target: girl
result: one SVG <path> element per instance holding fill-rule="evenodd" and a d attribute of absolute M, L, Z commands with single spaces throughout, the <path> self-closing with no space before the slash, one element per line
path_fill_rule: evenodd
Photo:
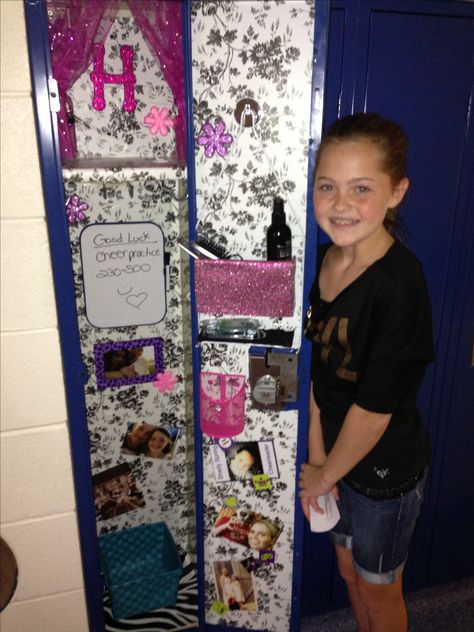
<path fill-rule="evenodd" d="M 233 480 L 252 480 L 254 473 L 255 475 L 254 467 L 257 461 L 257 456 L 254 447 L 247 444 L 245 444 L 238 447 L 233 457 L 229 461 L 229 471 L 230 475 Z"/>
<path fill-rule="evenodd" d="M 121 451 L 125 454 L 134 455 L 139 455 L 144 453 L 147 448 L 147 443 L 151 435 L 155 428 L 154 425 L 143 422 L 136 422 L 129 425 L 128 429 L 123 442 Z"/>
<path fill-rule="evenodd" d="M 222 593 L 222 602 L 229 606 L 229 600 L 233 597 L 232 584 L 232 577 L 230 573 L 228 567 L 224 566 L 220 575 L 219 580 Z"/>
<path fill-rule="evenodd" d="M 145 358 L 141 357 L 144 351 L 143 347 L 135 347 L 137 348 L 112 350 L 104 353 L 104 375 L 106 379 L 118 379 L 130 377 L 134 377 L 140 375 L 146 375 L 149 373 L 148 364 Z"/>
<path fill-rule="evenodd" d="M 254 550 L 267 550 L 273 548 L 274 545 L 279 535 L 280 531 L 275 524 L 264 518 L 261 518 L 254 521 L 251 526 L 248 535 L 248 546 Z"/>
<path fill-rule="evenodd" d="M 148 440 L 145 456 L 152 458 L 157 458 L 162 459 L 171 457 L 172 440 L 170 433 L 165 428 L 161 427 L 153 431 Z"/>
<path fill-rule="evenodd" d="M 309 520 L 310 506 L 322 513 L 317 497 L 331 491 L 338 501 L 341 518 L 332 531 L 340 573 L 346 581 L 359 632 L 407 632 L 407 614 L 402 592 L 402 572 L 420 507 L 429 454 L 429 440 L 416 409 L 416 396 L 427 365 L 433 357 L 430 304 L 421 267 L 416 258 L 400 243 L 395 234 L 396 209 L 410 184 L 405 174 L 407 139 L 400 126 L 375 114 L 355 114 L 339 120 L 329 128 L 319 148 L 315 173 L 314 206 L 317 222 L 333 242 L 320 248 L 318 271 L 311 293 L 305 333 L 313 342 L 312 379 L 309 432 L 309 457 L 300 474 L 300 496 L 304 513 Z"/>

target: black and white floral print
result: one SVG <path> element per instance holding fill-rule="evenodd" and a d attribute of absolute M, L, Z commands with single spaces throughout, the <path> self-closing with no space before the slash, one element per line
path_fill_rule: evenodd
<path fill-rule="evenodd" d="M 203 148 L 196 146 L 198 233 L 224 246 L 228 252 L 246 259 L 261 259 L 266 257 L 266 231 L 270 223 L 273 197 L 284 197 L 287 221 L 292 231 L 293 256 L 297 259 L 294 318 L 263 324 L 292 330 L 301 319 L 307 179 L 308 145 L 311 98 L 312 48 L 314 21 L 314 3 L 310 1 L 291 2 L 279 1 L 246 2 L 230 0 L 226 2 L 193 2 L 193 111 L 195 132 L 198 137 L 205 123 L 222 120 L 234 140 L 226 157 L 206 158 Z M 243 98 L 251 98 L 258 103 L 258 118 L 253 127 L 242 127 L 235 117 L 236 104 Z M 299 346 L 300 332 L 297 326 L 294 345 Z"/>
<path fill-rule="evenodd" d="M 309 124 L 310 118 L 314 15 L 314 2 L 277 0 L 247 1 L 231 0 L 224 2 L 205 1 L 192 3 L 193 111 L 196 137 L 206 122 L 224 121 L 227 131 L 235 138 L 226 157 L 206 158 L 203 149 L 196 144 L 197 231 L 224 246 L 229 252 L 247 259 L 266 259 L 265 235 L 271 216 L 273 198 L 278 195 L 286 199 L 287 220 L 293 233 L 293 253 L 297 261 L 295 308 L 294 317 L 281 319 L 260 319 L 264 325 L 295 330 L 294 346 L 299 347 L 302 303 L 302 279 L 304 252 Z M 293 534 L 296 473 L 295 469 L 298 419 L 298 411 L 263 411 L 252 408 L 248 383 L 246 384 L 245 431 L 232 439 L 237 442 L 273 440 L 280 477 L 272 480 L 272 488 L 258 491 L 251 481 L 216 482 L 211 457 L 212 438 L 203 438 L 206 621 L 211 624 L 232 626 L 247 630 L 264 629 L 270 632 L 286 632 L 289 628 L 292 594 Z M 217 596 L 213 575 L 213 563 L 223 560 L 248 558 L 248 549 L 224 538 L 213 537 L 212 528 L 220 509 L 229 497 L 268 517 L 278 517 L 284 528 L 275 545 L 275 563 L 259 566 L 252 573 L 257 599 L 256 612 L 233 610 L 220 614 L 212 608 Z M 201 370 L 248 375 L 248 349 L 245 345 L 201 343 Z M 253 127 L 242 127 L 234 115 L 237 101 L 249 97 L 258 103 L 258 119 Z"/>
<path fill-rule="evenodd" d="M 183 171 L 175 169 L 136 170 L 132 169 L 116 170 L 104 168 L 94 170 L 63 170 L 66 197 L 76 194 L 89 204 L 86 221 L 69 226 L 82 357 L 88 377 L 85 389 L 92 469 L 94 474 L 124 462 L 129 462 L 139 491 L 143 494 L 145 506 L 112 519 L 98 521 L 98 534 L 148 523 L 166 521 L 177 543 L 188 552 L 195 549 L 193 488 L 194 484 L 191 407 L 189 397 L 190 366 L 189 345 L 183 341 L 190 336 L 189 319 L 185 322 L 189 290 L 182 275 L 181 251 L 177 245 L 183 220 L 186 216 L 186 182 Z M 91 326 L 86 317 L 81 262 L 80 235 L 84 227 L 93 223 L 150 221 L 162 227 L 165 238 L 165 250 L 170 256 L 170 283 L 167 295 L 167 312 L 163 321 L 154 325 L 99 329 Z M 157 337 L 164 338 L 164 370 L 171 370 L 178 380 L 173 391 L 161 393 L 150 383 L 124 385 L 100 390 L 97 385 L 93 348 L 96 343 L 124 341 Z M 167 461 L 123 455 L 121 447 L 127 426 L 130 421 L 147 422 L 156 426 L 167 425 L 180 429 L 172 460 Z"/>
<path fill-rule="evenodd" d="M 85 390 L 93 474 L 127 461 L 146 503 L 144 507 L 98 523 L 98 534 L 165 519 L 178 545 L 191 553 L 195 546 L 192 382 L 198 384 L 199 376 L 192 374 L 189 316 L 188 260 L 180 256 L 177 239 L 187 231 L 185 174 L 175 169 L 103 169 L 64 170 L 66 197 L 75 194 L 89 205 L 85 221 L 69 226 L 82 357 L 88 376 Z M 193 118 L 197 137 L 204 123 L 222 121 L 234 139 L 226 156 L 205 157 L 203 148 L 195 147 L 198 232 L 224 245 L 228 251 L 248 259 L 265 259 L 265 233 L 270 221 L 273 196 L 285 197 L 287 216 L 293 235 L 293 253 L 297 261 L 295 309 L 293 317 L 263 323 L 295 330 L 294 347 L 299 347 L 303 273 L 314 16 L 314 0 L 206 0 L 192 3 Z M 298 411 L 275 412 L 252 409 L 247 385 L 244 430 L 234 441 L 273 441 L 279 472 L 270 489 L 257 490 L 251 481 L 215 482 L 210 455 L 212 440 L 204 436 L 202 444 L 204 469 L 203 511 L 206 623 L 249 629 L 287 632 L 291 615 L 294 520 Z M 162 227 L 170 260 L 170 285 L 165 319 L 157 325 L 96 329 L 86 319 L 81 265 L 80 232 L 90 223 L 152 221 Z M 102 113 L 91 108 L 93 89 L 87 70 L 71 90 L 80 158 L 148 158 L 161 162 L 174 154 L 174 135 L 152 137 L 143 120 L 152 105 L 173 108 L 173 99 L 153 55 L 129 15 L 118 18 L 106 43 L 106 66 L 112 72 L 121 73 L 119 46 L 126 44 L 134 46 L 137 110 L 132 116 L 121 109 L 122 86 L 106 86 L 106 95 L 116 95 Z M 213 572 L 214 561 L 257 559 L 257 554 L 224 538 L 213 538 L 211 531 L 219 510 L 231 498 L 264 515 L 278 519 L 284 527 L 274 547 L 275 562 L 251 570 L 258 605 L 255 612 L 234 611 L 218 614 L 211 609 L 217 598 Z M 159 393 L 150 382 L 100 390 L 95 382 L 94 343 L 160 337 L 164 338 L 165 370 L 170 370 L 179 378 L 174 391 Z M 120 450 L 127 424 L 133 420 L 175 426 L 181 430 L 171 462 L 124 455 Z M 248 375 L 248 349 L 245 345 L 201 343 L 201 370 Z M 251 127 L 242 127 L 233 114 L 238 100 L 252 97 L 258 104 L 257 122 Z"/>

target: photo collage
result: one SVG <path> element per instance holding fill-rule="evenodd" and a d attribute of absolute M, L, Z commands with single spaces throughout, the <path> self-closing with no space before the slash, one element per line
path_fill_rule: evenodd
<path fill-rule="evenodd" d="M 279 479 L 279 471 L 273 440 L 238 442 L 228 439 L 220 439 L 210 444 L 210 456 L 214 480 L 219 489 L 231 485 L 232 495 L 227 497 L 223 505 L 217 508 L 217 516 L 212 525 L 210 536 L 215 541 L 230 549 L 236 545 L 241 549 L 241 558 L 232 551 L 229 556 L 213 562 L 213 569 L 216 599 L 211 608 L 216 614 L 222 615 L 231 611 L 258 612 L 257 590 L 255 579 L 261 567 L 274 564 L 276 557 L 275 548 L 284 526 L 278 517 L 265 515 L 251 506 L 249 498 L 254 497 L 257 505 L 259 484 L 263 477 L 267 482 L 266 489 L 271 489 L 273 480 Z M 243 483 L 253 489 L 252 496 L 246 495 L 245 502 L 238 501 L 239 483 Z M 216 549 L 222 552 L 222 546 Z"/>
<path fill-rule="evenodd" d="M 100 343 L 95 344 L 94 349 L 97 383 L 99 388 L 103 389 L 147 382 L 152 382 L 163 375 L 164 363 L 164 342 L 162 338 L 145 339 Z M 138 489 L 131 466 L 125 462 L 96 474 L 93 478 L 94 495 L 97 518 L 104 520 L 144 507 L 145 503 L 143 495 Z M 156 460 L 168 461 L 172 460 L 180 429 L 170 425 L 141 420 L 128 420 L 123 430 L 120 447 L 120 454 L 125 457 L 137 457 Z M 171 390 L 174 384 L 167 389 Z"/>

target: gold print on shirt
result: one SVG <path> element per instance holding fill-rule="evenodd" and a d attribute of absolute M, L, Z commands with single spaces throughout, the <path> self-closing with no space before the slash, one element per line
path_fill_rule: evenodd
<path fill-rule="evenodd" d="M 354 382 L 357 382 L 358 374 L 356 371 L 352 371 L 346 368 L 352 360 L 352 351 L 348 339 L 348 328 L 349 318 L 339 318 L 332 316 L 325 325 L 323 321 L 316 322 L 315 328 L 317 332 L 313 339 L 322 345 L 321 354 L 322 359 L 326 364 L 333 347 L 330 341 L 332 334 L 337 324 L 337 339 L 345 354 L 341 364 L 336 370 L 336 374 L 339 378 Z"/>
<path fill-rule="evenodd" d="M 321 342 L 323 347 L 321 352 L 321 356 L 324 362 L 327 363 L 329 355 L 331 349 L 330 338 L 334 328 L 337 322 L 337 317 L 331 317 L 328 321 L 322 332 L 321 338 Z M 323 327 L 323 322 L 318 322 L 318 330 Z"/>
<path fill-rule="evenodd" d="M 348 339 L 348 318 L 342 318 L 339 320 L 338 333 L 338 340 L 345 351 L 345 355 L 342 364 L 336 371 L 336 375 L 342 379 L 355 382 L 357 381 L 357 372 L 346 369 L 352 358 L 352 351 Z"/>

